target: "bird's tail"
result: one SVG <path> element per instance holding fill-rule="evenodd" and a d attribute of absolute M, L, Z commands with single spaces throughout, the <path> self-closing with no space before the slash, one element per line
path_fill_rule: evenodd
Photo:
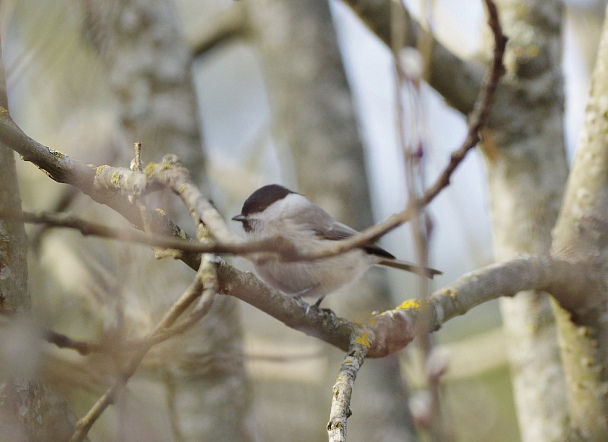
<path fill-rule="evenodd" d="M 376 265 L 408 271 L 413 273 L 422 274 L 432 279 L 436 275 L 442 274 L 442 272 L 438 270 L 431 268 L 426 268 L 420 267 L 415 264 L 395 259 L 383 259 Z"/>

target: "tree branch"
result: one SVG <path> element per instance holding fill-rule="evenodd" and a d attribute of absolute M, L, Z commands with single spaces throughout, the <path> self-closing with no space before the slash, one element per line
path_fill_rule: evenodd
<path fill-rule="evenodd" d="M 211 18 L 205 18 L 204 22 L 198 23 L 185 35 L 194 57 L 200 56 L 221 44 L 245 33 L 246 23 L 245 5 L 241 2 L 235 2 L 229 7 Z"/>
<path fill-rule="evenodd" d="M 472 111 L 483 82 L 483 67 L 479 64 L 469 61 L 462 60 L 431 36 L 425 36 L 433 41 L 432 58 L 428 61 L 430 69 L 428 81 L 429 85 L 439 92 L 448 102 L 453 107 L 465 115 Z M 345 0 L 345 2 L 374 34 L 391 49 L 391 0 Z M 408 30 L 406 46 L 416 46 L 416 42 L 423 38 L 422 34 L 428 33 L 410 16 L 406 26 Z"/>
<path fill-rule="evenodd" d="M 327 425 L 327 429 L 330 442 L 342 442 L 346 441 L 347 420 L 352 413 L 350 408 L 351 398 L 354 382 L 367 354 L 367 346 L 359 342 L 364 337 L 360 337 L 360 339 L 356 339 L 349 350 L 341 365 L 340 371 L 336 382 L 332 389 L 333 395 L 329 421 Z"/>

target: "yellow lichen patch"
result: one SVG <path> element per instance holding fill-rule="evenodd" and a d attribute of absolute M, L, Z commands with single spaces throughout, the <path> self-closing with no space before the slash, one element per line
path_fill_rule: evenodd
<path fill-rule="evenodd" d="M 181 186 L 178 190 L 180 194 L 184 192 L 186 192 L 184 191 L 188 188 L 187 187 L 185 184 Z"/>
<path fill-rule="evenodd" d="M 164 170 L 168 170 L 174 167 L 178 167 L 181 165 L 171 160 L 168 160 L 164 158 L 161 164 L 160 165 L 160 169 L 164 171 Z"/>
<path fill-rule="evenodd" d="M 65 158 L 65 154 L 62 153 L 53 149 L 49 148 L 49 152 L 56 158 L 62 159 Z"/>
<path fill-rule="evenodd" d="M 201 223 L 197 225 L 197 236 L 200 240 L 205 239 L 211 239 L 214 237 L 213 236 L 210 230 L 205 226 Z"/>
<path fill-rule="evenodd" d="M 371 346 L 370 338 L 369 333 L 365 331 L 355 339 L 355 342 L 368 348 Z"/>
<path fill-rule="evenodd" d="M 112 174 L 111 180 L 110 180 L 112 185 L 117 186 L 119 187 L 122 174 L 120 172 L 116 172 Z"/>
<path fill-rule="evenodd" d="M 104 169 L 109 167 L 111 166 L 105 165 L 100 165 L 102 166 L 98 166 L 96 169 L 95 175 L 98 176 L 102 173 Z"/>
<path fill-rule="evenodd" d="M 155 163 L 149 163 L 145 166 L 144 171 L 147 176 L 148 176 L 152 175 L 154 172 L 157 166 L 157 164 Z"/>
<path fill-rule="evenodd" d="M 457 295 L 457 291 L 453 288 L 447 287 L 449 288 L 446 288 L 442 289 L 442 293 L 449 295 L 451 297 L 456 297 Z"/>
<path fill-rule="evenodd" d="M 403 303 L 396 307 L 396 309 L 420 309 L 421 305 L 420 301 L 416 299 L 411 299 L 403 302 Z"/>
<path fill-rule="evenodd" d="M 526 55 L 527 56 L 533 58 L 537 57 L 540 53 L 540 49 L 539 46 L 532 44 L 527 46 L 525 51 Z"/>
<path fill-rule="evenodd" d="M 183 253 L 179 250 L 171 249 L 165 249 L 161 250 L 156 250 L 154 255 L 155 259 L 159 259 L 168 258 L 178 259 L 182 254 Z"/>

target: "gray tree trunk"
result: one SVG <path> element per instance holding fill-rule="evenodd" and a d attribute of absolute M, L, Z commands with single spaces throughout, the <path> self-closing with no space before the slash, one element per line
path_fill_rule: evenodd
<path fill-rule="evenodd" d="M 607 235 L 608 227 L 606 215 L 608 211 L 608 140 L 606 136 L 608 125 L 608 23 L 607 14 L 602 32 L 587 105 L 584 125 L 579 141 L 560 216 L 554 232 L 553 252 L 556 256 L 578 264 L 594 285 L 574 299 L 567 300 L 568 314 L 560 310 L 558 321 L 568 392 L 573 439 L 589 441 L 608 440 L 608 372 L 608 309 L 607 305 L 608 281 L 607 273 L 608 263 Z"/>
<path fill-rule="evenodd" d="M 547 254 L 551 243 L 551 230 L 556 221 L 568 172 L 563 135 L 564 97 L 561 67 L 561 40 L 562 5 L 560 1 L 531 1 L 500 0 L 496 2 L 500 12 L 505 34 L 510 37 L 505 60 L 507 71 L 495 102 L 489 127 L 484 132 L 483 150 L 488 171 L 495 254 L 498 260 L 510 259 L 520 254 Z M 518 418 L 523 441 L 566 441 L 568 414 L 563 372 L 549 295 L 541 292 L 523 292 L 512 298 L 500 298 L 504 326 L 508 340 L 508 349 Z"/>
<path fill-rule="evenodd" d="M 66 400 L 50 387 L 37 379 L 40 369 L 40 339 L 32 323 L 28 320 L 31 304 L 27 281 L 27 257 L 28 241 L 23 222 L 10 216 L 18 217 L 21 212 L 21 203 L 13 150 L 0 143 L 0 211 L 9 217 L 0 217 L 0 308 L 5 316 L 0 331 L 0 440 L 19 442 L 44 442 L 54 440 L 68 440 L 73 430 L 73 416 L 67 406 Z M 3 112 L 8 109 L 3 63 L 0 56 L 0 106 Z"/>

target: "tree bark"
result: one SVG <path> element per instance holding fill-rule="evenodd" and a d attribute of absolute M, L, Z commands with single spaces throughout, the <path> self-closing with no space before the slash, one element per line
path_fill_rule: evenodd
<path fill-rule="evenodd" d="M 496 99 L 488 129 L 483 132 L 483 150 L 487 164 L 496 259 L 507 260 L 521 254 L 547 254 L 551 243 L 551 230 L 556 220 L 567 175 L 567 166 L 563 135 L 563 116 L 564 104 L 562 75 L 560 68 L 562 7 L 559 1 L 532 1 L 501 0 L 496 2 L 500 12 L 505 34 L 509 36 L 505 62 L 507 73 Z M 546 293 L 526 291 L 513 298 L 502 298 L 500 302 L 504 326 L 508 339 L 508 347 L 518 418 L 523 441 L 562 441 L 566 439 L 568 415 L 563 385 L 564 378 L 549 297 Z"/>
<path fill-rule="evenodd" d="M 15 313 L 15 320 L 7 324 L 3 321 L 0 337 L 0 434 L 1 440 L 41 442 L 53 440 L 67 440 L 73 431 L 73 417 L 67 406 L 66 400 L 50 387 L 37 379 L 39 368 L 39 338 L 32 323 L 24 319 L 20 323 L 19 316 L 27 317 L 30 313 L 31 303 L 27 281 L 27 255 L 28 241 L 23 222 L 10 216 L 18 216 L 21 212 L 21 203 L 13 150 L 0 142 L 0 210 L 6 217 L 0 217 L 0 309 L 5 313 Z M 0 111 L 6 112 L 8 108 L 3 62 L 0 55 Z"/>
<path fill-rule="evenodd" d="M 606 369 L 608 365 L 608 326 L 607 289 L 608 249 L 606 239 L 608 232 L 606 217 L 608 205 L 608 141 L 606 134 L 608 123 L 608 20 L 605 19 L 597 58 L 594 70 L 584 124 L 566 191 L 565 199 L 555 231 L 555 238 L 552 248 L 554 254 L 561 258 L 584 265 L 588 270 L 588 276 L 594 283 L 594 289 L 578 297 L 560 298 L 560 302 L 567 308 L 568 312 L 560 311 L 558 322 L 571 411 L 571 419 L 575 437 L 581 440 L 595 441 L 608 439 L 608 375 Z"/>

